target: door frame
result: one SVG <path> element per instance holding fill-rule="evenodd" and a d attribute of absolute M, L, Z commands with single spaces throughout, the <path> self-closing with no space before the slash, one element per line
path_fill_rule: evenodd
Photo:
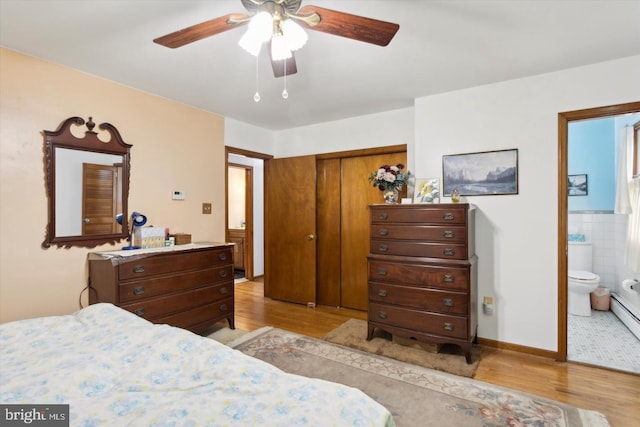
<path fill-rule="evenodd" d="M 229 162 L 229 154 L 233 154 L 250 158 L 264 160 L 263 175 L 263 181 L 266 187 L 266 172 L 268 160 L 273 158 L 273 156 L 248 150 L 225 146 L 225 206 L 224 210 L 225 220 L 225 240 L 229 242 L 228 229 L 229 220 L 228 215 L 229 194 L 228 185 L 229 180 L 228 171 L 229 166 L 240 167 L 245 168 L 245 177 L 247 177 L 247 169 L 251 169 L 250 175 L 251 179 L 245 179 L 245 275 L 246 279 L 250 281 L 255 279 L 254 270 L 254 223 L 253 214 L 254 210 L 253 201 L 254 196 L 253 185 L 253 168 L 246 165 Z"/>
<path fill-rule="evenodd" d="M 239 163 L 232 163 L 230 161 L 227 165 L 227 174 L 230 167 L 244 170 L 244 201 L 245 223 L 245 241 L 243 247 L 243 262 L 245 273 L 246 280 L 254 280 L 253 257 L 253 232 L 254 228 L 253 219 L 254 215 L 253 210 L 253 167 Z M 227 208 L 227 214 L 225 222 L 225 240 L 230 241 L 228 222 L 228 191 L 225 205 Z"/>
<path fill-rule="evenodd" d="M 629 103 L 558 113 L 558 244 L 557 248 L 558 294 L 558 344 L 557 361 L 567 362 L 568 288 L 567 278 L 568 270 L 567 260 L 568 240 L 568 184 L 567 180 L 568 174 L 568 130 L 569 122 L 640 112 L 640 102 Z"/>

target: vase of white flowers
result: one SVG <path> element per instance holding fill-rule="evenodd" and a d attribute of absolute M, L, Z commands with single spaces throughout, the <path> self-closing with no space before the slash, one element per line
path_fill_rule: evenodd
<path fill-rule="evenodd" d="M 398 200 L 398 194 L 407 183 L 411 174 L 409 171 L 404 172 L 404 164 L 398 164 L 394 166 L 383 165 L 375 171 L 369 176 L 369 182 L 373 183 L 373 186 L 379 188 L 382 192 L 386 204 L 396 204 Z"/>
<path fill-rule="evenodd" d="M 383 198 L 386 204 L 397 204 L 399 195 L 399 190 L 394 187 L 390 187 L 390 188 L 383 190 Z"/>

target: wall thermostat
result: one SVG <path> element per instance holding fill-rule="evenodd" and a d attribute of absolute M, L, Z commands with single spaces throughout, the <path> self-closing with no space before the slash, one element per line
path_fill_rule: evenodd
<path fill-rule="evenodd" d="M 185 200 L 185 192 L 183 191 L 173 191 L 172 195 L 172 199 L 175 200 Z"/>

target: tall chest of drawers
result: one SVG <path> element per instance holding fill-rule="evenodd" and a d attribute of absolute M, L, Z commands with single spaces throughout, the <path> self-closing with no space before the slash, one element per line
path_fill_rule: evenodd
<path fill-rule="evenodd" d="M 95 252 L 89 254 L 89 277 L 90 281 L 89 304 L 109 302 L 155 323 L 172 325 L 198 333 L 204 332 L 217 322 L 226 319 L 230 327 L 234 330 L 234 291 L 233 244 L 193 244 L 184 249 L 177 245 L 173 250 L 163 250 L 158 252 L 142 250 L 130 255 L 127 251 L 109 252 Z"/>
<path fill-rule="evenodd" d="M 471 349 L 477 333 L 477 258 L 475 254 L 475 208 L 468 204 L 440 204 L 370 205 L 370 253 L 368 257 L 368 340 L 372 339 L 375 328 L 379 328 L 397 336 L 434 344 L 450 343 L 459 345 L 464 351 L 467 363 L 471 363 Z"/>

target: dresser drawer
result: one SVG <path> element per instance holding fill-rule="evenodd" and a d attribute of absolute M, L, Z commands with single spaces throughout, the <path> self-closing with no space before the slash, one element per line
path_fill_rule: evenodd
<path fill-rule="evenodd" d="M 229 316 L 233 316 L 234 303 L 232 299 L 226 299 L 185 311 L 168 316 L 155 319 L 153 323 L 166 324 L 187 329 L 193 330 L 195 325 L 203 324 L 202 328 L 197 329 L 204 330 L 212 326 L 210 321 L 212 317 Z"/>
<path fill-rule="evenodd" d="M 455 243 L 442 243 L 422 241 L 410 241 L 408 240 L 400 241 L 376 239 L 371 238 L 371 253 L 375 254 L 405 256 L 433 258 L 448 259 L 464 260 L 468 259 L 468 253 L 465 244 Z"/>
<path fill-rule="evenodd" d="M 118 267 L 119 280 L 125 280 L 135 278 L 141 278 L 156 275 L 211 267 L 230 264 L 233 258 L 231 247 L 226 247 L 214 250 L 199 251 L 184 253 L 173 252 L 159 255 L 155 254 L 153 256 L 145 257 L 135 260 L 120 263 Z"/>
<path fill-rule="evenodd" d="M 230 298 L 232 299 L 233 295 L 221 294 L 221 288 L 230 286 L 226 284 L 219 285 L 196 289 L 192 291 L 172 294 L 150 299 L 121 305 L 121 308 L 132 312 L 148 320 L 154 320 L 172 314 L 204 305 Z"/>
<path fill-rule="evenodd" d="M 371 207 L 371 224 L 390 223 L 407 223 L 440 224 L 457 224 L 462 225 L 466 224 L 467 218 L 467 205 L 451 205 L 444 207 L 437 207 L 401 206 L 393 206 L 389 207 L 382 205 L 376 205 Z"/>
<path fill-rule="evenodd" d="M 425 264 L 413 264 L 397 263 L 382 261 L 370 260 L 368 266 L 369 267 L 368 276 L 369 281 L 376 282 L 390 282 L 405 285 L 413 285 L 421 287 L 435 287 L 448 290 L 455 290 L 467 292 L 469 289 L 469 270 L 465 268 L 450 267 Z"/>
<path fill-rule="evenodd" d="M 378 239 L 409 240 L 425 240 L 447 242 L 452 242 L 465 243 L 467 239 L 467 234 L 464 226 L 440 226 L 418 225 L 379 224 L 375 224 L 371 226 L 371 237 Z"/>
<path fill-rule="evenodd" d="M 464 293 L 457 293 L 434 289 L 376 283 L 369 283 L 369 298 L 370 302 L 374 302 L 442 313 L 466 315 L 468 307 L 468 294 Z"/>
<path fill-rule="evenodd" d="M 370 303 L 369 308 L 368 317 L 369 321 L 375 322 L 437 335 L 463 339 L 468 339 L 468 332 L 467 328 L 468 320 L 466 316 L 458 316 L 428 312 L 374 303 Z"/>
<path fill-rule="evenodd" d="M 119 294 L 120 302 L 125 303 L 132 301 L 143 299 L 178 291 L 191 289 L 227 282 L 224 286 L 220 287 L 221 291 L 228 292 L 233 292 L 233 284 L 231 281 L 233 277 L 233 270 L 231 266 L 226 266 L 193 271 L 180 274 L 170 274 L 159 276 L 151 277 L 141 280 L 134 280 L 120 283 L 119 290 Z"/>

